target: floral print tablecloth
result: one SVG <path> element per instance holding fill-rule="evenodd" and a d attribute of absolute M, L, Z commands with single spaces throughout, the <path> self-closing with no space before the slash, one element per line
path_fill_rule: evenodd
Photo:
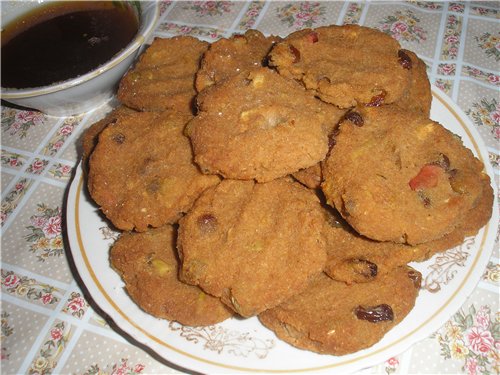
<path fill-rule="evenodd" d="M 128 340 L 113 329 L 88 296 L 84 295 L 68 265 L 66 254 L 68 250 L 64 235 L 64 216 L 65 198 L 72 174 L 81 154 L 80 138 L 84 130 L 111 109 L 113 101 L 91 112 L 65 118 L 50 117 L 38 112 L 17 109 L 1 102 L 1 289 L 1 369 L 4 374 L 47 374 L 51 373 L 104 374 L 177 373 L 181 370 Z M 359 24 L 377 28 L 397 39 L 403 47 L 415 51 L 426 62 L 431 83 L 450 97 L 465 112 L 484 140 L 493 166 L 497 187 L 500 173 L 500 97 L 500 3 L 496 1 L 469 2 L 377 1 L 338 2 L 212 1 L 166 2 L 161 2 L 161 18 L 153 36 L 191 35 L 209 41 L 257 28 L 267 34 L 285 35 L 300 28 L 343 23 Z M 498 374 L 500 370 L 499 256 L 498 235 L 492 257 L 478 286 L 462 307 L 438 330 L 403 353 L 395 353 L 383 363 L 360 372 L 368 374 L 416 373 L 425 374 Z"/>

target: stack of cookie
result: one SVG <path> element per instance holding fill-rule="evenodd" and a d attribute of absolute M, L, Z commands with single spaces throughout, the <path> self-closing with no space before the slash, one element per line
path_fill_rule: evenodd
<path fill-rule="evenodd" d="M 190 325 L 211 325 L 237 314 L 242 317 L 256 316 L 280 338 L 297 347 L 321 353 L 341 355 L 374 345 L 413 308 L 420 286 L 421 274 L 407 265 L 462 243 L 466 236 L 474 235 L 490 219 L 493 197 L 489 178 L 483 171 L 483 166 L 456 136 L 429 118 L 432 97 L 424 63 L 413 52 L 401 49 L 399 43 L 380 31 L 351 24 L 302 30 L 283 38 L 266 36 L 255 30 L 210 44 L 187 36 L 155 40 L 122 80 L 117 94 L 122 106 L 88 129 L 83 140 L 89 193 L 112 224 L 123 233 L 111 249 L 110 262 L 124 280 L 127 292 L 140 307 L 152 315 Z"/>

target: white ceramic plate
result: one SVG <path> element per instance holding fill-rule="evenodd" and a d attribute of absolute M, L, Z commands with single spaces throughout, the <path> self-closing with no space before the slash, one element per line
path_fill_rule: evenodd
<path fill-rule="evenodd" d="M 492 220 L 474 237 L 468 239 L 460 246 L 438 255 L 426 262 L 413 265 L 423 274 L 423 286 L 415 307 L 407 317 L 378 343 L 370 348 L 345 356 L 321 355 L 297 349 L 281 341 L 270 331 L 261 325 L 257 318 L 245 319 L 230 319 L 218 325 L 201 328 L 185 327 L 173 322 L 157 319 L 145 313 L 135 305 L 124 291 L 122 279 L 109 267 L 108 250 L 118 233 L 110 230 L 107 223 L 99 213 L 97 208 L 87 196 L 81 166 L 79 166 L 69 192 L 67 208 L 67 230 L 73 258 L 82 280 L 94 300 L 105 313 L 109 315 L 120 328 L 170 362 L 187 369 L 207 373 L 263 372 L 270 373 L 310 372 L 347 373 L 378 364 L 403 351 L 416 342 L 427 337 L 444 324 L 449 317 L 459 309 L 480 279 L 493 249 L 495 232 L 498 220 L 498 211 L 494 208 Z M 434 90 L 431 117 L 462 137 L 463 141 L 484 163 L 489 174 L 493 175 L 484 144 L 464 113 L 442 93 Z"/>

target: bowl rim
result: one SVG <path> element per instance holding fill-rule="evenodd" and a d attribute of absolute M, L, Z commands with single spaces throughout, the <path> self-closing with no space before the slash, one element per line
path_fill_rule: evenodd
<path fill-rule="evenodd" d="M 1 99 L 17 99 L 33 97 L 53 93 L 80 85 L 90 80 L 111 69 L 122 62 L 138 49 L 147 39 L 152 33 L 160 17 L 160 2 L 154 1 L 141 1 L 140 4 L 150 4 L 153 12 L 151 21 L 144 27 L 142 31 L 139 31 L 132 41 L 123 49 L 110 60 L 87 73 L 77 77 L 68 79 L 55 84 L 30 88 L 25 88 L 21 89 L 0 87 L 0 95 Z"/>

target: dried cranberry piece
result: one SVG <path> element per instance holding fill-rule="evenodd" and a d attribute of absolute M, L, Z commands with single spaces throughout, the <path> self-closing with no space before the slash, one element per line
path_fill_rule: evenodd
<path fill-rule="evenodd" d="M 200 230 L 203 234 L 211 233 L 215 231 L 217 227 L 217 218 L 211 214 L 204 214 L 200 216 L 199 216 L 197 220 L 197 223 Z"/>
<path fill-rule="evenodd" d="M 292 45 L 289 45 L 289 48 L 294 57 L 294 61 L 293 59 L 292 63 L 298 63 L 300 60 L 300 52 L 297 48 Z"/>
<path fill-rule="evenodd" d="M 378 107 L 382 105 L 385 99 L 386 93 L 387 92 L 383 91 L 381 93 L 372 97 L 369 103 L 366 104 L 367 107 Z"/>
<path fill-rule="evenodd" d="M 438 183 L 439 177 L 442 173 L 444 169 L 440 166 L 435 164 L 425 164 L 420 170 L 417 175 L 410 180 L 409 183 L 410 188 L 414 191 L 429 188 L 436 187 Z"/>
<path fill-rule="evenodd" d="M 393 321 L 394 317 L 394 314 L 392 309 L 389 305 L 385 304 L 374 306 L 366 306 L 368 307 L 359 306 L 354 309 L 354 312 L 357 318 L 361 320 L 365 320 L 372 323 L 376 323 L 384 321 Z"/>
<path fill-rule="evenodd" d="M 345 115 L 345 119 L 352 122 L 355 125 L 360 127 L 364 125 L 364 120 L 360 113 L 354 111 L 350 111 Z"/>
<path fill-rule="evenodd" d="M 412 68 L 412 61 L 410 57 L 403 51 L 405 50 L 399 50 L 398 53 L 398 57 L 399 57 L 398 61 L 401 65 L 403 68 L 408 69 L 408 70 Z"/>

